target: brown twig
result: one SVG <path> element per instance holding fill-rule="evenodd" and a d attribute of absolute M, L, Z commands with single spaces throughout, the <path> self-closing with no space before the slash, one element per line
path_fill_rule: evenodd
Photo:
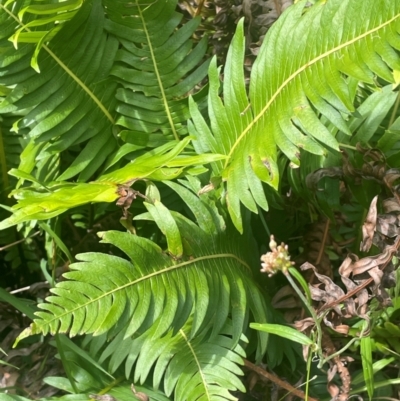
<path fill-rule="evenodd" d="M 27 237 L 20 240 L 18 240 L 10 244 L 8 244 L 2 247 L 0 247 L 0 252 L 16 245 L 25 241 L 30 238 L 32 238 L 37 235 L 40 234 L 40 231 L 38 231 L 33 234 Z"/>
<path fill-rule="evenodd" d="M 200 15 L 201 13 L 204 2 L 204 0 L 200 0 L 196 11 L 194 16 L 196 17 Z"/>
<path fill-rule="evenodd" d="M 282 14 L 282 5 L 281 5 L 279 0 L 274 0 L 275 5 L 276 9 L 276 10 L 278 17 Z"/>
<path fill-rule="evenodd" d="M 288 391 L 294 395 L 302 399 L 305 399 L 305 394 L 303 391 L 299 390 L 280 378 L 275 375 L 270 373 L 258 366 L 245 359 L 244 362 L 245 366 L 260 375 L 266 378 L 274 383 L 278 386 Z M 312 397 L 308 396 L 306 401 L 319 401 Z"/>
<path fill-rule="evenodd" d="M 320 249 L 319 250 L 317 259 L 315 265 L 316 263 L 316 267 L 321 261 L 321 259 L 325 249 L 325 245 L 328 237 L 329 228 L 330 224 L 330 219 L 327 219 L 326 223 L 325 224 L 323 237 L 321 243 Z"/>

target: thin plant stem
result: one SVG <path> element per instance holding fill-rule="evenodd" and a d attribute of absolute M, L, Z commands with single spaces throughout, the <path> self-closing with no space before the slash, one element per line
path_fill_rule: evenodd
<path fill-rule="evenodd" d="M 317 329 L 318 339 L 317 337 L 318 346 L 318 350 L 322 349 L 321 348 L 322 330 L 317 316 L 314 309 L 308 303 L 306 298 L 292 278 L 289 272 L 286 272 L 285 275 L 292 287 L 296 292 L 302 302 L 309 312 L 315 323 L 315 325 Z"/>
<path fill-rule="evenodd" d="M 388 130 L 389 129 L 391 125 L 392 125 L 394 121 L 399 107 L 400 99 L 400 91 L 398 91 L 398 92 L 395 104 L 392 112 L 388 126 Z"/>
<path fill-rule="evenodd" d="M 310 351 L 308 356 L 307 363 L 307 370 L 306 379 L 305 396 L 305 401 L 309 401 L 308 400 L 309 384 L 311 380 L 310 379 L 311 361 L 312 360 L 311 356 L 311 352 Z"/>
<path fill-rule="evenodd" d="M 270 237 L 271 234 L 262 212 L 264 211 L 258 206 L 258 214 L 262 223 L 263 226 L 268 236 Z"/>
<path fill-rule="evenodd" d="M 356 150 L 358 149 L 354 146 L 346 144 L 340 143 L 339 142 L 339 146 L 344 148 L 353 149 L 351 150 Z"/>
<path fill-rule="evenodd" d="M 319 364 L 319 367 L 322 367 L 325 363 L 334 358 L 340 355 L 351 346 L 354 342 L 358 340 L 362 337 L 364 330 L 365 329 L 363 329 L 360 335 L 360 337 L 355 337 L 348 342 L 345 346 L 336 352 L 330 355 L 326 358 L 321 360 Z"/>
<path fill-rule="evenodd" d="M 69 364 L 67 359 L 65 355 L 63 345 L 59 336 L 62 334 L 56 334 L 55 336 L 57 347 L 58 353 L 59 351 L 60 358 L 66 374 L 75 394 L 79 393 L 77 386 L 71 372 Z"/>

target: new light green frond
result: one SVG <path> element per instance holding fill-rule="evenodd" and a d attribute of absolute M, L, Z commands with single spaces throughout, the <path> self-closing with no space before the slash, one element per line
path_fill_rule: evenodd
<path fill-rule="evenodd" d="M 395 82 L 393 71 L 400 70 L 399 48 L 400 1 L 370 0 L 363 1 L 345 0 L 320 1 L 307 9 L 305 0 L 289 8 L 272 27 L 267 34 L 251 73 L 249 97 L 245 92 L 242 65 L 244 50 L 243 23 L 239 23 L 224 70 L 223 91 L 224 103 L 219 96 L 219 73 L 214 61 L 210 67 L 209 115 L 211 122 L 211 131 L 205 126 L 201 116 L 193 102 L 190 108 L 194 125 L 192 134 L 197 135 L 199 151 L 206 149 L 228 155 L 225 162 L 214 165 L 215 174 L 220 175 L 227 181 L 229 211 L 238 229 L 242 229 L 240 204 L 255 212 L 258 205 L 266 210 L 267 206 L 261 183 L 267 183 L 276 189 L 279 182 L 279 171 L 277 163 L 277 150 L 282 151 L 295 165 L 300 163 L 300 149 L 322 156 L 328 150 L 339 151 L 339 145 L 336 139 L 320 120 L 323 115 L 338 130 L 350 136 L 346 115 L 354 111 L 352 95 L 348 88 L 348 76 L 373 85 L 376 76 L 388 82 Z"/>
<path fill-rule="evenodd" d="M 117 53 L 111 73 L 123 85 L 116 92 L 118 117 L 117 123 L 125 129 L 119 134 L 126 143 L 152 147 L 172 139 L 176 140 L 187 134 L 186 122 L 190 117 L 186 95 L 206 76 L 208 63 L 203 61 L 207 48 L 207 40 L 206 35 L 194 46 L 192 36 L 200 22 L 200 18 L 196 18 L 177 29 L 182 19 L 182 15 L 176 12 L 177 0 L 148 2 L 147 0 L 108 0 L 104 2 L 108 19 L 104 28 L 121 42 L 121 46 Z"/>
<path fill-rule="evenodd" d="M 134 182 L 141 179 L 160 181 L 173 179 L 179 176 L 188 168 L 198 168 L 197 174 L 206 171 L 202 164 L 223 159 L 223 155 L 214 154 L 179 157 L 181 153 L 190 141 L 190 136 L 178 142 L 172 141 L 144 154 L 125 166 L 110 173 L 100 176 L 98 180 L 87 183 L 52 182 L 46 186 L 40 182 L 34 177 L 18 169 L 12 169 L 9 173 L 15 177 L 33 182 L 33 186 L 16 189 L 10 193 L 19 201 L 12 208 L 13 214 L 0 222 L 0 230 L 30 220 L 47 220 L 75 207 L 93 202 L 114 202 L 118 197 L 118 185 L 130 185 Z"/>

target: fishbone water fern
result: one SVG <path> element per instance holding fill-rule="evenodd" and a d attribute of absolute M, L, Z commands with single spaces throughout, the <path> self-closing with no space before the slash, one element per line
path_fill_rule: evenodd
<path fill-rule="evenodd" d="M 58 283 L 37 314 L 39 318 L 21 336 L 43 333 L 68 332 L 70 336 L 92 333 L 94 337 L 107 333 L 102 340 L 115 337 L 105 349 L 101 359 L 105 359 L 119 349 L 109 362 L 112 374 L 126 358 L 126 374 L 129 378 L 133 363 L 140 353 L 135 372 L 135 379 L 143 383 L 152 365 L 156 362 L 154 377 L 156 388 L 165 372 L 165 391 L 169 396 L 175 388 L 175 399 L 186 399 L 188 393 L 196 388 L 200 399 L 211 399 L 218 394 L 226 398 L 230 397 L 226 389 L 243 388 L 235 375 L 241 372 L 235 364 L 240 363 L 243 352 L 234 350 L 247 326 L 250 312 L 257 321 L 265 321 L 268 312 L 259 289 L 252 278 L 255 252 L 249 236 L 243 237 L 235 230 L 226 230 L 215 209 L 207 206 L 186 188 L 170 182 L 169 185 L 181 195 L 196 217 L 198 225 L 179 214 L 170 212 L 157 200 L 147 206 L 149 212 L 135 219 L 154 219 L 161 229 L 167 226 L 168 250 L 176 255 L 168 255 L 152 241 L 132 234 L 112 231 L 101 234 L 102 241 L 116 246 L 126 254 L 130 261 L 111 255 L 92 253 L 77 255 L 78 262 L 70 265 L 71 271 L 64 275 L 68 280 Z M 266 336 L 259 336 L 259 357 L 266 351 Z"/>
<path fill-rule="evenodd" d="M 300 163 L 302 150 L 320 155 L 339 150 L 340 145 L 334 136 L 320 120 L 323 116 L 342 132 L 351 135 L 344 117 L 354 111 L 352 93 L 349 89 L 352 79 L 373 84 L 375 75 L 393 84 L 398 82 L 400 38 L 398 34 L 400 21 L 400 1 L 320 1 L 310 8 L 305 8 L 307 1 L 303 0 L 282 16 L 268 33 L 251 72 L 249 97 L 246 93 L 241 61 L 244 56 L 243 28 L 240 24 L 224 67 L 223 103 L 219 96 L 219 73 L 214 59 L 209 69 L 210 87 L 208 109 L 211 126 L 210 130 L 192 102 L 193 132 L 198 141 L 197 150 L 204 152 L 210 150 L 227 156 L 226 160 L 215 165 L 213 169 L 215 175 L 220 175 L 227 184 L 227 202 L 230 213 L 236 227 L 242 230 L 241 203 L 253 212 L 257 212 L 257 205 L 267 210 L 267 203 L 261 181 L 277 189 L 279 184 L 278 149 L 282 152 L 296 165 Z"/>
<path fill-rule="evenodd" d="M 177 0 L 74 0 L 62 1 L 0 0 L 0 86 L 4 89 L 0 112 L 13 117 L 13 130 L 26 139 L 18 167 L 9 172 L 19 180 L 11 194 L 17 200 L 9 217 L 0 222 L 0 229 L 50 220 L 47 232 L 65 250 L 65 245 L 55 232 L 74 209 L 90 203 L 104 204 L 104 213 L 118 209 L 110 203 L 118 200 L 128 232 L 106 230 L 99 233 L 102 244 L 109 244 L 109 252 L 80 252 L 36 314 L 37 318 L 18 338 L 39 334 L 55 334 L 68 379 L 49 378 L 47 382 L 85 399 L 91 391 L 101 401 L 105 392 L 121 401 L 132 399 L 127 383 L 140 383 L 154 399 L 182 401 L 236 399 L 229 391 L 244 390 L 241 366 L 246 355 L 261 361 L 268 349 L 266 333 L 253 334 L 248 328 L 250 321 L 262 322 L 275 320 L 268 299 L 258 284 L 259 265 L 257 243 L 252 234 L 251 213 L 267 212 L 272 200 L 278 198 L 280 179 L 285 169 L 291 171 L 305 161 L 307 170 L 322 167 L 324 158 L 338 157 L 341 147 L 372 138 L 355 127 L 362 107 L 354 108 L 357 91 L 364 84 L 383 94 L 386 113 L 396 100 L 392 91 L 400 81 L 400 0 L 333 0 L 310 2 L 302 0 L 284 12 L 267 34 L 252 69 L 248 88 L 243 68 L 245 52 L 244 21 L 239 22 L 223 69 L 212 59 L 206 36 L 196 40 L 202 22 L 198 16 L 183 24 Z M 60 333 L 84 337 L 76 351 L 64 353 Z M 133 217 L 128 211 L 132 203 L 137 213 Z M 305 178 L 292 184 L 302 188 Z M 278 360 L 279 349 L 269 351 Z M 202 82 L 208 70 L 208 85 Z M 14 395 L 5 399 L 22 400 Z"/>
<path fill-rule="evenodd" d="M 133 7 L 126 7 L 126 2 L 105 2 L 95 1 L 84 1 L 78 12 L 74 9 L 80 2 L 61 2 L 58 7 L 51 5 L 30 6 L 28 1 L 15 1 L 1 4 L 2 31 L 1 36 L 3 52 L 1 78 L 1 84 L 15 86 L 2 103 L 0 113 L 30 110 L 27 114 L 15 123 L 15 129 L 27 134 L 37 146 L 31 153 L 37 157 L 48 154 L 58 157 L 59 153 L 78 146 L 79 152 L 69 156 L 67 168 L 53 175 L 52 179 L 64 180 L 79 175 L 79 181 L 86 181 L 106 163 L 105 167 L 115 164 L 121 157 L 147 146 L 156 146 L 164 143 L 172 138 L 177 139 L 186 134 L 185 123 L 189 116 L 188 106 L 184 96 L 206 75 L 207 65 L 200 63 L 207 48 L 206 37 L 194 47 L 190 37 L 199 23 L 198 18 L 176 31 L 182 17 L 174 11 L 177 1 L 155 2 L 149 8 L 147 2 L 139 2 Z M 65 12 L 57 15 L 57 22 L 68 17 L 69 21 L 60 26 L 69 26 L 54 36 L 51 22 L 54 18 L 33 18 L 44 13 L 53 13 L 67 8 Z M 19 42 L 35 42 L 44 36 L 43 25 L 45 21 L 49 25 L 50 43 L 41 47 L 38 55 L 34 45 Z M 29 65 L 34 51 L 40 73 L 39 77 Z M 8 39 L 12 36 L 18 47 L 17 53 Z M 119 146 L 116 136 L 126 142 L 126 146 Z M 24 172 L 31 173 L 32 167 L 21 166 Z M 131 18 L 125 18 L 123 10 L 127 10 Z M 13 33 L 25 29 L 24 35 Z M 129 128 L 120 131 L 119 126 Z"/>

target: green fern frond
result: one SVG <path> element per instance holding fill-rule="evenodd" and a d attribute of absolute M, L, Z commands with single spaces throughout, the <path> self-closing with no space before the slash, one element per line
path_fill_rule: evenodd
<path fill-rule="evenodd" d="M 190 116 L 187 99 L 187 95 L 207 74 L 208 61 L 203 61 L 207 48 L 207 40 L 206 35 L 195 47 L 191 38 L 200 22 L 200 18 L 195 18 L 177 30 L 183 16 L 176 12 L 177 0 L 148 2 L 147 0 L 124 1 L 108 0 L 104 2 L 108 18 L 104 28 L 118 39 L 122 46 L 117 52 L 111 75 L 116 76 L 122 87 L 117 90 L 116 96 L 118 100 L 117 108 L 118 116 L 117 123 L 125 128 L 119 135 L 127 144 L 145 145 L 153 147 L 174 139 L 187 135 L 186 122 Z"/>
<path fill-rule="evenodd" d="M 190 340 L 191 322 L 190 321 L 181 329 L 175 333 L 170 329 L 164 337 L 154 338 L 156 326 L 154 326 L 138 337 L 125 339 L 123 331 L 109 343 L 99 357 L 103 364 L 108 360 L 108 370 L 113 374 L 125 361 L 125 376 L 137 383 L 144 383 L 151 372 L 153 379 L 153 388 L 157 390 L 162 383 L 165 394 L 170 397 L 174 391 L 175 401 L 196 399 L 201 400 L 227 399 L 236 400 L 228 391 L 246 391 L 238 377 L 243 374 L 239 366 L 243 364 L 243 359 L 246 355 L 240 344 L 235 344 L 232 338 L 232 326 L 229 321 L 217 336 L 209 338 L 207 332 Z M 100 342 L 105 345 L 105 335 Z M 92 338 L 91 342 L 96 342 L 96 338 Z M 241 339 L 245 341 L 245 336 Z"/>
<path fill-rule="evenodd" d="M 49 4 L 35 4 L 35 1 L 26 2 L 25 6 L 21 7 L 18 13 L 18 20 L 20 26 L 10 38 L 17 49 L 19 43 L 35 43 L 36 45 L 31 61 L 31 66 L 39 73 L 38 56 L 42 46 L 53 38 L 62 27 L 65 22 L 71 20 L 75 15 L 82 4 L 83 0 L 68 0 L 66 1 Z M 15 0 L 7 3 L 7 5 L 17 2 Z M 37 27 L 40 27 L 40 31 Z M 25 17 L 30 15 L 30 17 Z"/>
<path fill-rule="evenodd" d="M 148 3 L 144 1 L 133 2 L 88 0 L 80 8 L 81 0 L 72 0 L 60 3 L 46 2 L 38 4 L 27 1 L 6 2 L 2 0 L 0 4 L 1 31 L 0 40 L 3 58 L 0 64 L 0 83 L 11 90 L 0 104 L 0 113 L 16 112 L 25 114 L 14 122 L 14 129 L 31 140 L 19 169 L 23 173 L 30 174 L 40 182 L 63 181 L 79 175 L 78 181 L 86 181 L 102 168 L 111 167 L 135 150 L 158 146 L 187 135 L 186 121 L 189 117 L 187 94 L 206 76 L 208 63 L 204 61 L 207 44 L 206 37 L 193 47 L 192 36 L 201 19 L 193 19 L 178 30 L 182 15 L 174 11 L 178 1 Z M 37 161 L 45 157 L 53 167 L 51 172 L 37 172 Z M 42 72 L 38 76 L 30 65 L 32 56 Z M 127 143 L 118 148 L 116 134 Z M 10 38 L 19 46 L 16 51 L 10 42 Z M 125 128 L 119 135 L 116 124 Z M 58 17 L 61 21 L 55 25 L 53 19 Z M 189 155 L 185 165 L 190 165 Z M 205 98 L 200 93 L 198 99 Z M 60 152 L 63 156 L 60 165 Z M 55 29 L 60 31 L 54 36 Z"/>
<path fill-rule="evenodd" d="M 319 118 L 323 115 L 338 130 L 346 134 L 350 134 L 345 115 L 354 111 L 353 100 L 349 86 L 350 77 L 373 85 L 375 77 L 395 83 L 394 72 L 400 69 L 399 48 L 400 1 L 368 0 L 362 2 L 351 0 L 332 0 L 325 2 L 318 2 L 310 8 L 305 8 L 307 1 L 303 0 L 288 9 L 268 32 L 251 72 L 249 97 L 245 89 L 242 63 L 244 52 L 243 22 L 239 24 L 224 68 L 223 103 L 219 96 L 219 73 L 214 59 L 209 69 L 210 89 L 208 106 L 212 129 L 207 128 L 193 101 L 191 107 L 193 124 L 191 133 L 198 138 L 197 151 L 209 150 L 227 155 L 227 160 L 214 165 L 215 174 L 221 175 L 227 183 L 229 211 L 236 227 L 241 231 L 242 227 L 240 204 L 257 213 L 257 205 L 267 210 L 267 204 L 261 182 L 267 183 L 276 189 L 279 182 L 279 171 L 277 161 L 277 149 L 281 150 L 294 164 L 300 164 L 300 148 L 315 154 L 324 155 L 329 150 L 339 151 L 339 143 Z"/>
<path fill-rule="evenodd" d="M 119 197 L 118 192 L 119 185 L 130 185 L 134 182 L 142 179 L 160 181 L 174 179 L 183 173 L 186 169 L 190 169 L 192 174 L 198 174 L 207 171 L 202 165 L 207 163 L 219 160 L 225 156 L 212 154 L 178 157 L 192 139 L 187 137 L 177 143 L 172 141 L 144 154 L 125 166 L 102 176 L 96 181 L 84 183 L 53 182 L 47 186 L 40 182 L 34 177 L 18 169 L 11 169 L 10 174 L 16 177 L 34 182 L 33 187 L 25 187 L 14 190 L 11 194 L 19 201 L 12 209 L 13 214 L 8 218 L 0 222 L 0 230 L 29 220 L 47 220 L 75 207 L 92 202 L 113 202 Z"/>
<path fill-rule="evenodd" d="M 232 334 L 234 343 L 238 342 L 247 324 L 249 311 L 258 323 L 266 320 L 266 307 L 259 290 L 252 278 L 252 269 L 255 253 L 248 236 L 242 236 L 232 229 L 219 230 L 214 236 L 211 230 L 205 229 L 215 213 L 203 204 L 195 195 L 180 186 L 179 193 L 192 199 L 189 204 L 198 219 L 198 225 L 177 213 L 171 213 L 179 230 L 183 253 L 180 259 L 170 256 L 150 240 L 126 233 L 111 231 L 102 234 L 102 241 L 116 246 L 126 254 L 129 260 L 115 256 L 98 253 L 85 253 L 77 256 L 78 262 L 71 265 L 71 271 L 65 274 L 67 281 L 60 282 L 51 291 L 54 295 L 47 298 L 47 302 L 40 305 L 38 316 L 26 334 L 68 332 L 71 336 L 87 333 L 99 334 L 124 330 L 124 338 L 129 337 L 138 331 L 142 333 L 152 326 L 156 327 L 153 338 L 159 338 L 172 328 L 176 333 L 192 315 L 193 322 L 189 339 L 211 329 L 213 338 L 220 333 L 230 314 L 233 328 Z M 260 337 L 259 354 L 265 351 L 266 337 Z"/>
<path fill-rule="evenodd" d="M 108 78 L 118 46 L 118 41 L 104 31 L 105 18 L 101 1 L 85 1 L 72 20 L 63 25 L 63 29 L 47 44 L 43 44 L 38 61 L 41 72 L 39 76 L 29 65 L 35 46 L 28 44 L 21 45 L 16 51 L 8 39 L 20 25 L 18 14 L 28 2 L 17 2 L 10 5 L 1 4 L 0 11 L 1 24 L 0 43 L 3 55 L 0 66 L 0 83 L 14 88 L 0 105 L 0 113 L 22 111 L 27 111 L 25 115 L 13 125 L 16 130 L 23 130 L 34 143 L 51 142 L 51 146 L 46 149 L 46 153 L 58 158 L 60 152 L 78 144 L 81 150 L 66 171 L 61 176 L 61 180 L 80 174 L 79 179 L 84 181 L 93 175 L 116 148 L 116 141 L 112 133 L 112 128 L 115 122 L 115 101 L 114 96 L 117 84 Z"/>

